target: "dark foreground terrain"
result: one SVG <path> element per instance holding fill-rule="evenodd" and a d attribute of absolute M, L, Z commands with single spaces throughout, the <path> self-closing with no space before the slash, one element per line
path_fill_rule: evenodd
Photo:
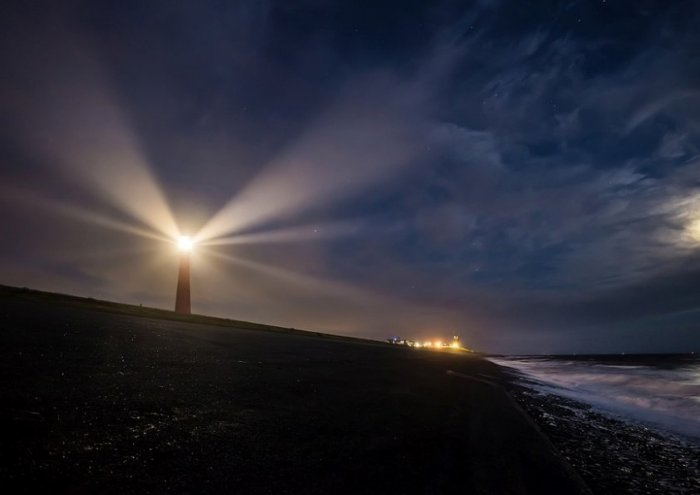
<path fill-rule="evenodd" d="M 110 312 L 5 290 L 0 292 L 0 420 L 1 435 L 0 488 L 3 493 L 31 492 L 60 493 L 499 493 L 576 494 L 587 490 L 498 383 L 502 378 L 496 365 L 462 353 L 422 351 L 319 335 L 247 329 Z"/>

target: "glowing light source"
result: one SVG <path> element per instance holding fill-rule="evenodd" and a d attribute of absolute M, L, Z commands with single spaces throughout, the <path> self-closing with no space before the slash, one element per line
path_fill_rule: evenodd
<path fill-rule="evenodd" d="M 698 242 L 700 241 L 700 218 L 692 221 L 686 226 L 686 230 L 689 237 L 691 241 Z"/>
<path fill-rule="evenodd" d="M 180 251 L 187 252 L 191 251 L 194 245 L 194 243 L 192 239 L 188 236 L 180 236 L 177 241 L 177 246 Z"/>

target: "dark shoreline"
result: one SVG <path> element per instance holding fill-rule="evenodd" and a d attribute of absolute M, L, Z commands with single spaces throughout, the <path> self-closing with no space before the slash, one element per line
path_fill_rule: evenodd
<path fill-rule="evenodd" d="M 503 389 L 501 367 L 465 352 L 413 350 L 376 342 L 250 326 L 233 322 L 180 321 L 141 314 L 141 308 L 108 305 L 31 292 L 0 293 L 0 437 L 0 484 L 10 493 L 246 493 L 257 494 L 456 493 L 589 494 L 579 477 L 554 451 L 550 443 Z"/>
<path fill-rule="evenodd" d="M 636 423 L 624 421 L 597 411 L 590 405 L 554 394 L 544 393 L 528 386 L 528 380 L 516 371 L 504 369 L 504 374 L 510 379 L 506 386 L 519 405 L 526 411 L 552 443 L 561 456 L 568 461 L 595 494 L 647 494 L 652 495 L 675 494 L 700 494 L 700 447 L 683 438 L 669 434 L 663 434 Z"/>
<path fill-rule="evenodd" d="M 550 456 L 546 447 L 520 427 L 509 432 L 518 420 L 499 386 L 505 389 L 578 476 L 597 494 L 617 493 L 680 494 L 700 493 L 700 450 L 636 425 L 609 418 L 576 401 L 535 391 L 511 370 L 479 358 L 398 348 L 388 344 L 197 316 L 188 321 L 174 321 L 167 312 L 65 296 L 0 287 L 5 333 L 1 344 L 10 354 L 2 365 L 5 428 L 15 445 L 2 455 L 15 472 L 2 470 L 2 479 L 26 482 L 24 488 L 53 486 L 57 489 L 110 489 L 108 480 L 119 481 L 139 493 L 166 488 L 161 477 L 171 463 L 180 467 L 195 463 L 196 478 L 211 492 L 221 491 L 233 475 L 241 491 L 294 492 L 294 487 L 320 493 L 331 487 L 343 494 L 363 487 L 361 479 L 373 479 L 374 488 L 389 488 L 392 475 L 374 470 L 389 461 L 413 472 L 414 482 L 394 480 L 394 487 L 405 493 L 418 492 L 426 465 L 442 473 L 430 490 L 457 491 L 459 484 L 430 459 L 425 445 L 447 454 L 426 427 L 439 417 L 438 402 L 447 405 L 459 397 L 459 426 L 452 417 L 450 428 L 439 427 L 439 437 L 449 442 L 450 464 L 468 463 L 476 473 L 498 471 L 498 464 L 483 464 L 486 458 L 514 457 L 505 464 L 520 472 L 522 457 L 502 449 L 513 442 L 513 435 L 525 435 L 528 455 Z M 201 472 L 203 462 L 217 463 L 224 452 L 229 461 L 248 470 L 232 475 Z M 319 470 L 334 465 L 355 482 L 342 488 Z M 320 430 L 351 447 L 339 457 L 329 441 L 310 441 Z M 355 400 L 368 401 L 367 392 L 355 386 L 371 387 L 373 398 L 364 405 L 362 421 L 346 407 Z M 272 446 L 297 449 L 301 440 L 303 454 L 314 459 L 303 462 L 287 457 Z M 185 489 L 194 485 L 180 474 L 172 474 L 167 488 Z M 383 453 L 369 463 L 358 459 L 367 455 L 365 444 L 382 446 Z M 287 394 L 283 402 L 272 401 L 254 382 L 275 387 L 274 396 Z M 263 482 L 268 467 L 284 460 L 288 467 Z M 294 477 L 300 471 L 322 479 L 309 486 Z M 465 486 L 493 486 L 491 477 L 469 480 Z M 395 413 L 380 412 L 392 396 L 409 402 L 390 406 Z M 249 453 L 232 450 L 223 439 L 231 436 Z M 232 381 L 219 373 L 224 370 L 243 379 Z M 305 397 L 302 403 L 288 402 L 300 393 Z M 99 360 L 83 351 L 99 349 Z M 555 468 L 556 460 L 550 459 L 545 470 Z M 391 445 L 398 440 L 404 444 L 400 451 Z M 93 481 L 81 479 L 87 469 Z M 427 393 L 437 402 L 425 404 Z M 316 418 L 307 425 L 302 418 L 309 416 Z M 543 468 L 530 465 L 523 473 Z M 513 482 L 533 486 L 534 480 Z M 419 407 L 423 419 L 414 422 Z M 234 402 L 226 390 L 236 391 Z M 557 493 L 549 487 L 539 493 Z"/>

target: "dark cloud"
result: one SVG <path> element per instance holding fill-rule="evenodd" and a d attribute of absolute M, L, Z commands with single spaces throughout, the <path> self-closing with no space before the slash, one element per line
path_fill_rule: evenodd
<path fill-rule="evenodd" d="M 171 236 L 176 229 L 222 239 L 195 259 L 194 310 L 233 317 L 375 337 L 461 334 L 476 347 L 507 352 L 697 350 L 700 342 L 692 324 L 698 305 L 697 249 L 700 242 L 700 112 L 698 8 L 691 3 L 625 2 L 579 2 L 540 4 L 494 1 L 366 5 L 313 2 L 169 2 L 69 3 L 38 8 L 38 3 L 10 9 L 3 22 L 1 104 L 2 204 L 8 214 L 1 228 L 0 267 L 4 282 L 170 307 L 176 254 L 152 237 Z"/>

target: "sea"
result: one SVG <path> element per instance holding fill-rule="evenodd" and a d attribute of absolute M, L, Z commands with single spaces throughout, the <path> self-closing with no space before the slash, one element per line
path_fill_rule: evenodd
<path fill-rule="evenodd" d="M 554 394 L 587 404 L 599 412 L 629 422 L 643 425 L 662 434 L 673 434 L 700 446 L 700 356 L 696 354 L 652 355 L 642 355 L 509 356 L 488 358 L 493 362 L 511 369 L 526 386 L 545 394 Z"/>

